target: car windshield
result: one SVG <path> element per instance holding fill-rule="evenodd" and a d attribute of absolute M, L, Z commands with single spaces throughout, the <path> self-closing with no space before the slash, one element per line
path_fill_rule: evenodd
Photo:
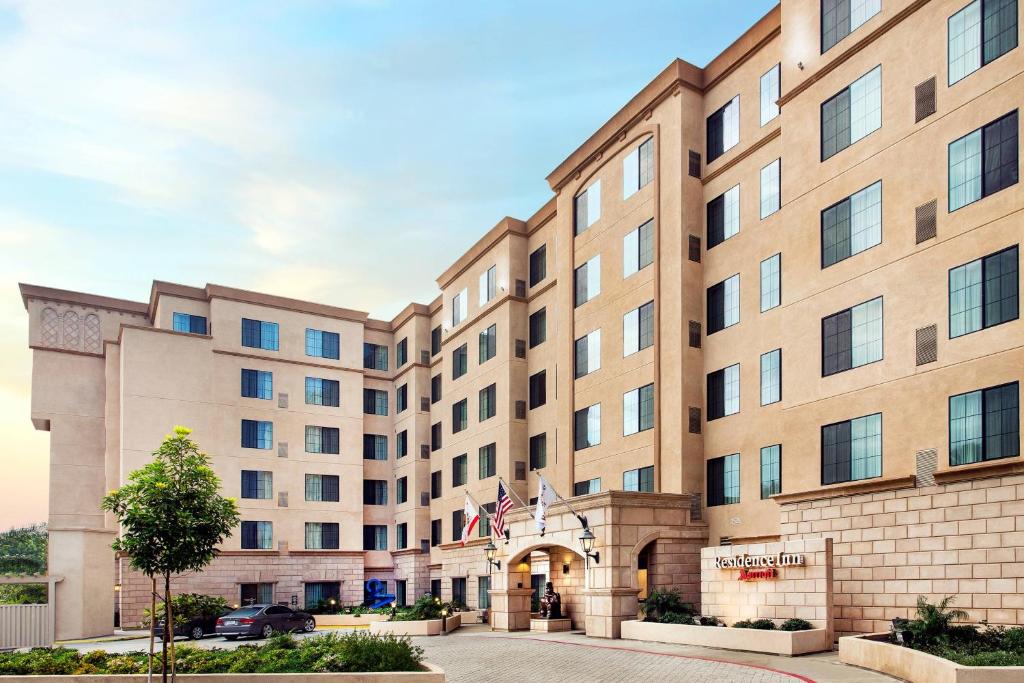
<path fill-rule="evenodd" d="M 249 617 L 257 615 L 261 610 L 257 608 L 242 608 L 229 613 L 229 614 L 225 616 L 233 617 Z"/>

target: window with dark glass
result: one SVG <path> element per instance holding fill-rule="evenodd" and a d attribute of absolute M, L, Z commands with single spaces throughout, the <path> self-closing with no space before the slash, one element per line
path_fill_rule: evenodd
<path fill-rule="evenodd" d="M 340 382 L 337 380 L 332 380 L 320 378 L 305 377 L 305 403 L 308 405 L 317 405 L 331 407 L 339 407 L 340 403 Z"/>
<path fill-rule="evenodd" d="M 883 356 L 883 299 L 880 297 L 831 315 L 822 320 L 822 376 L 827 376 L 881 360 Z"/>
<path fill-rule="evenodd" d="M 530 254 L 529 269 L 529 283 L 531 287 L 546 279 L 546 245 L 542 245 Z"/>
<path fill-rule="evenodd" d="M 654 428 L 654 384 L 652 383 L 627 392 L 623 396 L 623 435 L 627 436 Z"/>
<path fill-rule="evenodd" d="M 1018 46 L 1018 15 L 1017 0 L 975 0 L 948 18 L 948 82 L 950 86 Z"/>
<path fill-rule="evenodd" d="M 1019 178 L 1018 157 L 1018 112 L 1016 110 L 950 143 L 948 149 L 948 210 L 952 212 L 1017 183 Z"/>
<path fill-rule="evenodd" d="M 478 402 L 479 403 L 478 420 L 483 421 L 496 416 L 496 384 L 492 384 L 479 391 Z"/>
<path fill-rule="evenodd" d="M 272 448 L 273 434 L 273 424 L 269 421 L 260 421 L 243 419 L 241 422 L 241 448 L 247 448 L 268 449 Z"/>
<path fill-rule="evenodd" d="M 248 499 L 263 499 L 268 500 L 272 498 L 273 492 L 273 477 L 272 472 L 268 471 L 241 470 L 241 497 Z"/>
<path fill-rule="evenodd" d="M 468 454 L 462 454 L 452 459 L 452 487 L 464 486 L 468 478 Z"/>
<path fill-rule="evenodd" d="M 529 438 L 529 466 L 530 470 L 543 469 L 546 465 L 546 433 L 534 435 Z"/>
<path fill-rule="evenodd" d="M 364 550 L 369 550 L 384 551 L 388 550 L 387 529 L 389 528 L 385 525 L 364 525 L 363 530 L 363 546 Z"/>
<path fill-rule="evenodd" d="M 640 468 L 624 471 L 623 476 L 623 491 L 646 492 L 654 492 L 654 466 L 648 466 Z"/>
<path fill-rule="evenodd" d="M 384 480 L 363 479 L 363 495 L 364 505 L 388 505 L 388 482 Z"/>
<path fill-rule="evenodd" d="M 653 345 L 654 335 L 654 302 L 650 301 L 633 310 L 627 312 L 623 317 L 623 358 Z"/>
<path fill-rule="evenodd" d="M 821 53 L 823 54 L 880 11 L 881 7 L 881 0 L 821 0 Z"/>
<path fill-rule="evenodd" d="M 740 319 L 740 276 L 737 274 L 707 289 L 707 297 L 708 335 L 715 333 L 738 323 Z"/>
<path fill-rule="evenodd" d="M 441 544 L 442 534 L 442 527 L 440 519 L 431 520 L 431 548 Z M 431 579 L 431 593 L 436 597 L 440 597 L 440 579 Z"/>
<path fill-rule="evenodd" d="M 441 400 L 442 396 L 442 377 L 439 373 L 431 378 L 431 403 L 434 404 Z"/>
<path fill-rule="evenodd" d="M 546 401 L 546 371 L 542 371 L 534 374 L 529 377 L 529 408 L 532 409 L 545 405 Z"/>
<path fill-rule="evenodd" d="M 623 239 L 623 278 L 627 278 L 652 264 L 654 256 L 654 224 L 652 218 L 627 234 Z"/>
<path fill-rule="evenodd" d="M 436 499 L 441 497 L 442 493 L 442 471 L 438 470 L 431 473 L 431 499 Z"/>
<path fill-rule="evenodd" d="M 269 400 L 273 398 L 273 387 L 272 372 L 247 369 L 241 369 L 241 396 L 245 397 Z"/>
<path fill-rule="evenodd" d="M 462 399 L 452 405 L 452 433 L 458 433 L 464 430 L 468 427 L 468 399 Z"/>
<path fill-rule="evenodd" d="M 172 326 L 174 331 L 192 334 L 198 334 L 203 335 L 207 334 L 207 317 L 185 313 L 174 312 L 172 318 Z"/>
<path fill-rule="evenodd" d="M 396 436 L 396 457 L 400 458 L 406 456 L 408 453 L 408 430 L 401 430 Z"/>
<path fill-rule="evenodd" d="M 386 390 L 368 389 L 363 389 L 364 399 L 364 414 L 386 416 L 388 415 L 388 394 Z"/>
<path fill-rule="evenodd" d="M 363 458 L 369 460 L 387 460 L 388 456 L 388 440 L 386 435 L 372 434 L 363 434 Z"/>
<path fill-rule="evenodd" d="M 623 200 L 628 198 L 650 183 L 654 176 L 654 161 L 653 136 L 646 139 L 625 156 L 623 160 Z"/>
<path fill-rule="evenodd" d="M 600 346 L 601 334 L 599 328 L 582 337 L 575 340 L 574 369 L 574 377 L 577 379 L 601 368 Z"/>
<path fill-rule="evenodd" d="M 600 292 L 601 283 L 600 274 L 600 268 L 601 260 L 599 253 L 585 263 L 574 270 L 574 302 L 577 307 L 596 297 Z"/>
<path fill-rule="evenodd" d="M 781 493 L 781 445 L 763 446 L 760 451 L 760 471 L 761 499 L 766 499 Z"/>
<path fill-rule="evenodd" d="M 387 346 L 370 343 L 364 343 L 363 368 L 386 371 L 388 368 L 388 350 Z"/>
<path fill-rule="evenodd" d="M 408 342 L 407 338 L 404 338 L 396 344 L 396 367 L 400 367 L 406 363 L 408 359 Z"/>
<path fill-rule="evenodd" d="M 307 356 L 331 359 L 339 359 L 340 355 L 340 335 L 336 333 L 307 328 L 306 331 L 305 347 L 305 352 Z"/>
<path fill-rule="evenodd" d="M 739 109 L 740 103 L 739 94 L 706 119 L 707 164 L 711 163 L 739 142 Z"/>
<path fill-rule="evenodd" d="M 396 389 L 396 413 L 400 413 L 407 409 L 408 405 L 408 384 L 403 384 Z"/>
<path fill-rule="evenodd" d="M 442 446 L 442 422 L 438 422 L 431 425 L 431 451 L 439 450 Z"/>
<path fill-rule="evenodd" d="M 881 127 L 881 66 L 877 66 L 821 105 L 821 159 L 823 162 Z"/>
<path fill-rule="evenodd" d="M 707 463 L 707 506 L 709 507 L 740 503 L 740 453 L 709 459 Z"/>
<path fill-rule="evenodd" d="M 956 395 L 949 398 L 949 462 L 951 466 L 968 464 L 1019 455 L 1019 386 L 1017 382 Z"/>
<path fill-rule="evenodd" d="M 256 348 L 275 351 L 279 350 L 279 332 L 278 323 L 242 318 L 242 324 L 241 345 L 245 347 Z"/>
<path fill-rule="evenodd" d="M 740 412 L 740 364 L 736 364 L 707 374 L 707 420 L 710 421 Z"/>
<path fill-rule="evenodd" d="M 306 474 L 304 491 L 305 495 L 305 500 L 311 502 L 339 502 L 340 498 L 339 475 Z"/>
<path fill-rule="evenodd" d="M 575 197 L 574 202 L 575 215 L 574 228 L 576 236 L 580 234 L 601 218 L 601 185 L 600 180 L 596 180 L 586 189 Z"/>
<path fill-rule="evenodd" d="M 949 337 L 954 338 L 1017 319 L 1019 315 L 1019 251 L 1016 245 L 949 270 Z"/>
<path fill-rule="evenodd" d="M 340 450 L 340 432 L 339 428 L 305 425 L 305 452 L 310 453 L 333 454 L 339 454 Z"/>
<path fill-rule="evenodd" d="M 496 343 L 497 339 L 496 324 L 492 324 L 484 330 L 479 333 L 479 353 L 478 355 L 480 365 L 496 355 Z"/>
<path fill-rule="evenodd" d="M 408 502 L 408 478 L 404 476 L 396 479 L 396 504 L 402 504 Z"/>
<path fill-rule="evenodd" d="M 268 550 L 272 549 L 272 523 L 268 521 L 241 521 L 241 549 L 253 549 Z"/>
<path fill-rule="evenodd" d="M 529 347 L 533 348 L 546 340 L 546 308 L 542 308 L 529 315 Z"/>
<path fill-rule="evenodd" d="M 408 524 L 403 522 L 396 525 L 396 549 L 400 550 L 408 548 Z M 400 591 L 405 589 L 405 580 L 400 580 L 396 582 L 396 602 L 400 605 L 404 605 L 407 598 L 403 595 L 399 595 Z"/>
<path fill-rule="evenodd" d="M 305 522 L 305 549 L 311 549 L 315 550 L 326 549 L 338 549 L 340 545 L 339 523 L 315 522 Z"/>
<path fill-rule="evenodd" d="M 440 353 L 442 346 L 442 326 L 437 326 L 431 330 L 431 355 L 434 356 Z"/>
<path fill-rule="evenodd" d="M 599 445 L 601 441 L 601 407 L 599 403 L 575 411 L 574 420 L 574 445 L 576 451 Z"/>
<path fill-rule="evenodd" d="M 592 478 L 592 479 L 574 482 L 573 489 L 573 495 L 576 496 L 586 495 L 600 492 L 601 488 L 601 478 Z M 535 499 L 531 505 L 536 503 Z"/>
<path fill-rule="evenodd" d="M 822 484 L 826 485 L 878 477 L 882 475 L 882 414 L 875 414 L 823 426 L 821 430 L 822 450 Z"/>
<path fill-rule="evenodd" d="M 737 184 L 709 202 L 706 207 L 707 249 L 711 249 L 739 232 L 740 228 L 740 185 Z"/>
<path fill-rule="evenodd" d="M 479 479 L 484 479 L 496 475 L 496 444 L 492 443 L 487 445 L 480 447 L 478 451 L 478 467 Z"/>
<path fill-rule="evenodd" d="M 455 380 L 467 373 L 468 369 L 468 347 L 465 343 L 453 351 L 452 379 Z"/>
<path fill-rule="evenodd" d="M 491 535 L 491 522 L 496 510 L 496 502 L 481 504 L 481 508 L 480 518 L 478 523 L 479 537 L 486 538 Z"/>
<path fill-rule="evenodd" d="M 882 235 L 882 182 L 878 181 L 825 209 L 821 213 L 821 255 L 822 269 L 830 266 L 881 243 Z"/>

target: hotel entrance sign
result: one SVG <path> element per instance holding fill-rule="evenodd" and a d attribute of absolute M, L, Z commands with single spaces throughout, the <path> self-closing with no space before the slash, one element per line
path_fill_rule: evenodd
<path fill-rule="evenodd" d="M 804 566 L 806 562 L 804 554 L 795 554 L 779 553 L 775 555 L 765 555 L 753 556 L 745 554 L 728 557 L 715 557 L 714 562 L 715 569 L 739 569 L 743 570 L 767 568 L 775 569 L 793 566 Z"/>

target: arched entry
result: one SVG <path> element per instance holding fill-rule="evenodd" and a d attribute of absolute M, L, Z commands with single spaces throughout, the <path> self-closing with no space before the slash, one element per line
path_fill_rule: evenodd
<path fill-rule="evenodd" d="M 531 615 L 538 612 L 540 595 L 544 593 L 546 582 L 552 582 L 554 591 L 560 594 L 563 616 L 569 618 L 573 629 L 585 629 L 585 602 L 586 576 L 584 558 L 575 550 L 556 543 L 546 544 L 541 543 L 524 550 L 511 557 L 508 570 L 516 574 L 515 585 L 522 583 L 523 588 L 529 587 L 531 591 L 529 605 Z"/>

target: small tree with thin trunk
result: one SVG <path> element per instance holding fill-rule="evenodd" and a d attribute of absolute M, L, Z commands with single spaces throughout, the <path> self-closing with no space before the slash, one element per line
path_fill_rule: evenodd
<path fill-rule="evenodd" d="M 162 678 L 166 682 L 168 671 L 168 644 L 171 649 L 171 666 L 173 679 L 173 611 L 170 607 L 172 575 L 188 571 L 200 571 L 214 559 L 218 547 L 238 524 L 239 516 L 235 500 L 220 495 L 220 481 L 209 465 L 209 459 L 189 437 L 191 429 L 176 425 L 173 434 L 167 435 L 150 464 L 129 474 L 128 483 L 103 498 L 102 507 L 116 516 L 120 524 L 120 534 L 113 544 L 113 549 L 124 553 L 130 558 L 131 566 L 151 578 L 155 589 L 157 576 L 163 577 L 166 620 L 163 631 L 164 640 Z M 152 639 L 151 635 L 150 667 L 152 671 Z"/>

